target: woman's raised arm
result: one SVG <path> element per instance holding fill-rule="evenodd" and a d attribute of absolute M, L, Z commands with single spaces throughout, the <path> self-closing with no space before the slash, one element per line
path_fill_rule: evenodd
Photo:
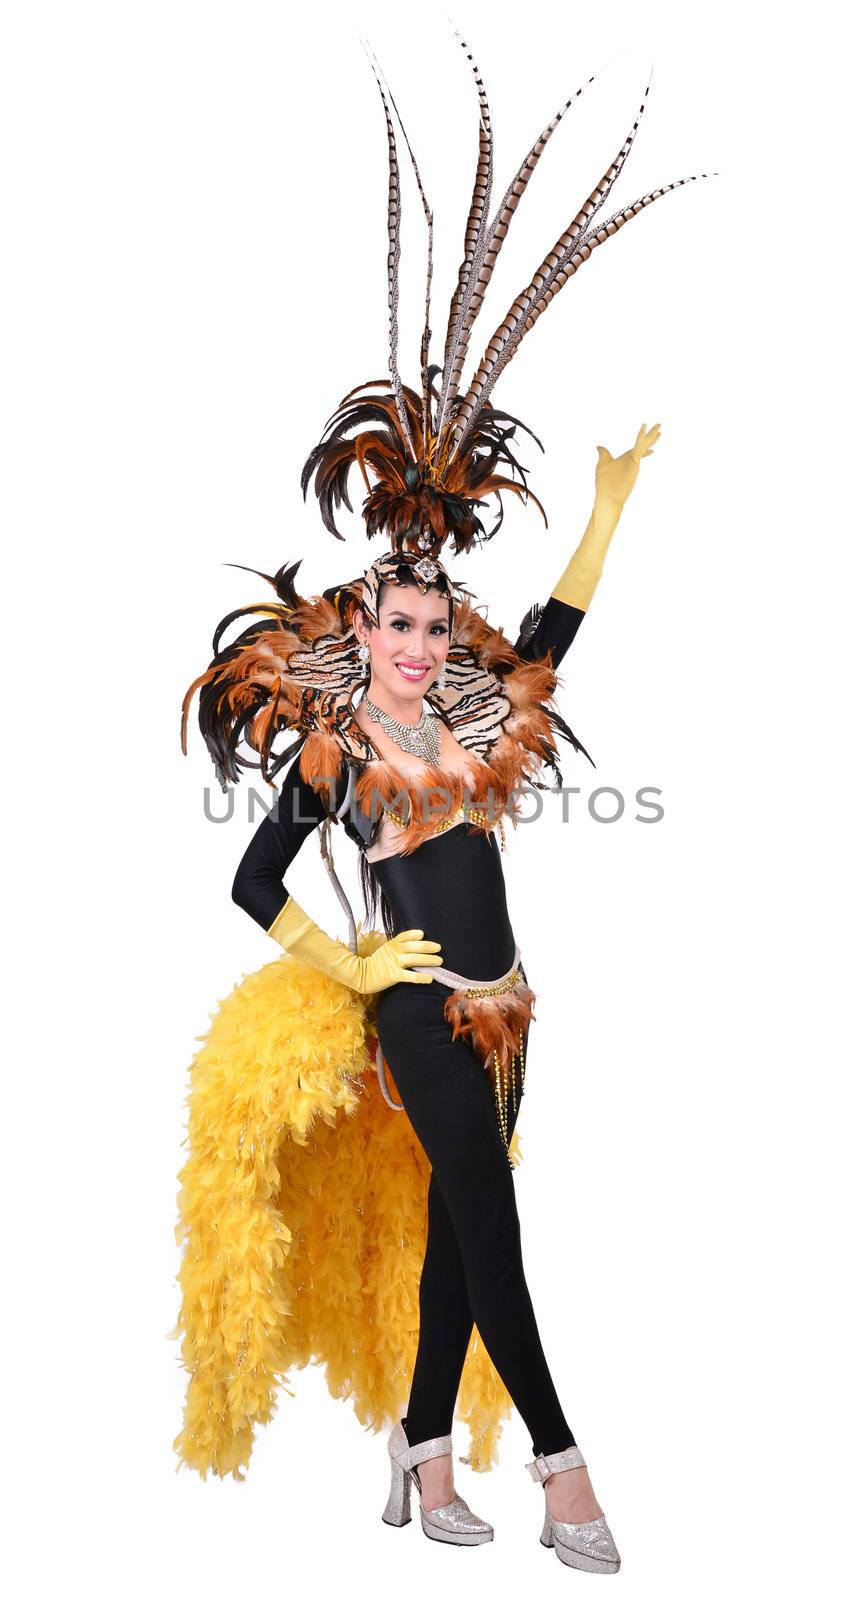
<path fill-rule="evenodd" d="M 650 454 L 660 434 L 659 424 L 649 429 L 643 424 L 631 449 L 615 459 L 604 446 L 598 446 L 598 460 L 595 475 L 595 501 L 587 527 L 575 551 L 541 611 L 537 625 L 529 631 L 525 623 L 516 647 L 523 659 L 538 659 L 550 649 L 555 670 L 572 644 L 601 576 L 605 557 L 624 505 L 637 479 L 640 461 Z"/>

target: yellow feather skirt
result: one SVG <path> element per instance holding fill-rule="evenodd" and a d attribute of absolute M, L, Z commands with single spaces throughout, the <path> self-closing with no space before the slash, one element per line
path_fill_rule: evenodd
<path fill-rule="evenodd" d="M 178 1176 L 181 1309 L 174 1330 L 188 1378 L 182 1429 L 173 1443 L 181 1466 L 243 1479 L 257 1426 L 271 1421 L 288 1372 L 312 1362 L 324 1364 L 330 1394 L 352 1402 L 360 1424 L 376 1432 L 405 1413 L 419 1330 L 418 1288 L 426 1243 L 429 1163 L 405 1112 L 394 1112 L 382 1099 L 375 1071 L 374 996 L 363 997 L 287 954 L 242 979 L 218 1006 L 189 1071 L 187 1159 Z M 474 1326 L 454 1414 L 470 1428 L 469 1466 L 484 1472 L 496 1464 L 499 1435 L 513 1404 Z M 382 938 L 376 931 L 359 937 L 359 953 L 368 954 Z M 521 1159 L 516 1132 L 510 1146 L 512 1163 Z"/>

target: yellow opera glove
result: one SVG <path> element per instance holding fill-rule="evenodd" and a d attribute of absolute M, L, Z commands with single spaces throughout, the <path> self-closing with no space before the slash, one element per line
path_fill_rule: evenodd
<path fill-rule="evenodd" d="M 432 982 L 432 974 L 411 969 L 442 965 L 441 944 L 423 939 L 423 929 L 404 931 L 380 945 L 368 956 L 354 955 L 345 944 L 328 936 L 302 909 L 291 896 L 267 931 L 285 950 L 358 993 L 373 994 L 401 982 L 426 984 Z"/>
<path fill-rule="evenodd" d="M 640 427 L 634 447 L 615 459 L 604 446 L 598 446 L 598 461 L 595 474 L 596 493 L 593 511 L 583 537 L 552 593 L 553 597 L 583 611 L 587 609 L 602 573 L 605 556 L 625 503 L 637 479 L 640 461 L 649 454 L 660 435 L 659 424 L 649 429 L 644 424 Z"/>

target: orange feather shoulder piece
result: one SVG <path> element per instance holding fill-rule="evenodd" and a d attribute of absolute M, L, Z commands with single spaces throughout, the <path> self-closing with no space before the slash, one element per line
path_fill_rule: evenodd
<path fill-rule="evenodd" d="M 445 687 L 432 687 L 425 697 L 471 758 L 470 771 L 459 777 L 429 766 L 417 784 L 383 758 L 354 716 L 354 700 L 367 680 L 351 618 L 360 600 L 361 578 L 309 600 L 301 597 L 294 586 L 299 562 L 264 577 L 276 590 L 277 602 L 242 608 L 224 618 L 215 632 L 212 663 L 188 686 L 181 709 L 182 750 L 187 752 L 187 727 L 192 700 L 199 691 L 198 724 L 224 789 L 240 780 L 242 769 L 259 769 L 269 784 L 298 750 L 301 777 L 329 799 L 347 761 L 360 769 L 355 791 L 361 804 L 374 788 L 384 804 L 407 792 L 407 819 L 421 824 L 428 788 L 443 789 L 458 810 L 467 792 L 476 806 L 504 809 L 519 783 L 558 788 L 561 781 L 557 736 L 563 736 L 578 752 L 584 749 L 553 703 L 558 680 L 549 654 L 538 660 L 524 660 L 501 630 L 490 625 L 466 599 L 455 600 Z M 221 642 L 229 626 L 252 612 L 259 618 L 226 647 Z M 413 848 L 427 834 L 425 824 L 404 835 L 404 848 Z M 274 751 L 275 741 L 284 733 L 296 736 L 286 748 Z M 551 785 L 541 780 L 544 767 L 552 773 Z"/>

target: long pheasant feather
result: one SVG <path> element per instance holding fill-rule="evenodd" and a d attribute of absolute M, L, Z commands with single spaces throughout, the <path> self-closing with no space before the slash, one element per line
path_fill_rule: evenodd
<path fill-rule="evenodd" d="M 454 444 L 452 454 L 456 455 L 468 432 L 478 394 L 485 395 L 495 380 L 493 375 L 506 347 L 511 340 L 516 340 L 531 307 L 539 300 L 564 259 L 568 259 L 584 237 L 597 212 L 601 209 L 625 165 L 633 145 L 647 100 L 650 84 L 646 88 L 637 116 L 630 131 L 612 161 L 571 222 L 547 254 L 528 286 L 518 296 L 491 339 L 481 363 L 475 374 L 453 429 Z"/>
<path fill-rule="evenodd" d="M 708 174 L 696 174 L 672 182 L 651 192 L 616 213 L 609 219 L 601 223 L 578 242 L 574 243 L 562 259 L 539 299 L 530 305 L 513 339 L 508 340 L 474 398 L 471 420 L 457 440 L 460 449 L 502 371 L 514 355 L 522 339 L 564 285 L 608 238 L 612 237 L 630 220 L 661 197 Z"/>
<path fill-rule="evenodd" d="M 387 216 L 389 243 L 387 266 L 389 322 L 389 367 L 392 387 L 405 442 L 414 459 L 414 452 L 397 359 L 401 203 L 399 173 L 394 129 L 385 92 L 377 75 L 377 85 L 382 100 L 386 121 L 389 164 L 388 212 Z"/>
<path fill-rule="evenodd" d="M 457 348 L 458 330 L 462 325 L 464 299 L 471 281 L 475 260 L 486 233 L 486 216 L 490 202 L 493 172 L 493 132 L 488 97 L 476 63 L 464 40 L 456 34 L 472 68 L 479 100 L 479 144 L 476 172 L 471 203 L 467 219 L 464 242 L 464 253 L 450 305 L 443 360 L 443 380 L 439 417 L 443 414 L 448 390 L 446 380 L 450 375 Z M 437 419 L 437 435 L 439 431 L 439 423 Z"/>
<path fill-rule="evenodd" d="M 480 309 L 499 254 L 513 217 L 543 151 L 568 109 L 597 76 L 593 74 L 560 108 L 530 149 L 505 193 L 497 212 L 475 255 L 459 308 L 441 387 L 436 427 L 437 433 L 441 433 L 449 411 L 452 397 L 456 393 L 468 349 L 469 334 Z"/>
<path fill-rule="evenodd" d="M 428 232 L 428 251 L 426 277 L 424 325 L 421 344 L 422 416 L 422 456 L 425 460 L 428 452 L 431 402 L 429 373 L 430 319 L 431 291 L 433 268 L 433 214 L 428 202 L 417 161 L 400 112 L 390 87 L 386 82 L 385 86 L 408 149 L 424 211 Z M 384 73 L 367 45 L 364 46 L 372 58 L 371 63 L 379 85 Z"/>

